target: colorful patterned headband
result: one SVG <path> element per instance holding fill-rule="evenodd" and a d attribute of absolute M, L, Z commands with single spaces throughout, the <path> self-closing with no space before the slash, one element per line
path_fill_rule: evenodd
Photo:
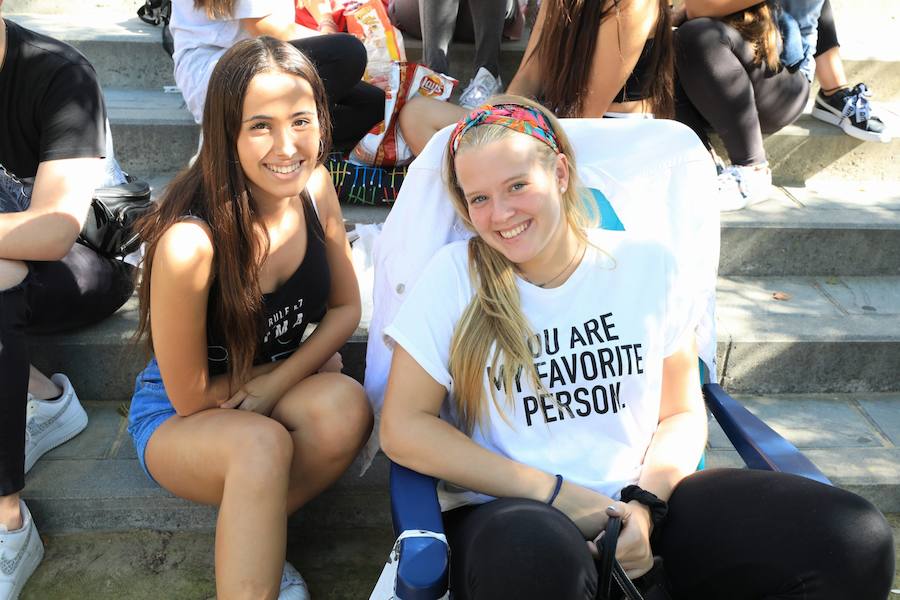
<path fill-rule="evenodd" d="M 544 115 L 531 107 L 515 104 L 506 104 L 494 105 L 486 104 L 469 113 L 465 118 L 458 122 L 450 137 L 449 144 L 450 155 L 454 157 L 458 149 L 461 137 L 469 130 L 477 126 L 490 124 L 502 126 L 531 136 L 546 144 L 555 152 L 559 153 L 559 145 L 555 134 L 550 124 Z"/>

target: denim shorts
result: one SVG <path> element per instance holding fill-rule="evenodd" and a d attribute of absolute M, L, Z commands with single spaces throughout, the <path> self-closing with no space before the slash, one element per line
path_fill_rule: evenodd
<path fill-rule="evenodd" d="M 161 424 L 176 414 L 164 388 L 156 358 L 152 358 L 146 367 L 136 378 L 135 391 L 131 401 L 129 416 L 128 432 L 132 437 L 140 465 L 151 481 L 157 482 L 148 470 L 145 461 L 145 455 L 146 447 L 152 435 Z"/>

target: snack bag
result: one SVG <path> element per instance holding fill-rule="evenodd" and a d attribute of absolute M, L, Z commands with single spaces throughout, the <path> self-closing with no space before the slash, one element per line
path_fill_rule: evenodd
<path fill-rule="evenodd" d="M 445 101 L 450 97 L 457 80 L 416 63 L 394 62 L 390 69 L 389 86 L 386 90 L 385 111 L 385 120 L 370 131 L 351 152 L 350 161 L 356 164 L 371 166 L 391 166 L 408 164 L 413 158 L 412 153 L 403 139 L 398 124 L 398 115 L 407 101 L 418 95 L 431 97 Z"/>
<path fill-rule="evenodd" d="M 401 36 L 391 23 L 382 0 L 368 0 L 364 2 L 345 2 L 343 14 L 347 23 L 347 31 L 362 41 L 366 48 L 368 57 L 365 80 L 385 90 L 389 84 L 392 65 L 396 61 L 404 62 L 406 58 Z"/>
<path fill-rule="evenodd" d="M 391 24 L 386 8 L 387 0 L 299 0 L 296 5 L 295 22 L 313 29 L 320 28 L 315 15 L 324 16 L 330 15 L 339 31 L 347 31 L 362 41 L 367 51 L 368 59 L 365 80 L 383 89 L 387 88 L 391 62 L 405 60 L 405 50 L 400 32 Z"/>

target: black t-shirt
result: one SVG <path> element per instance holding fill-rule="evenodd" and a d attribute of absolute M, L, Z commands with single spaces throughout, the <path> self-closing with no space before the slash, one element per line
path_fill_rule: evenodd
<path fill-rule="evenodd" d="M 7 33 L 6 55 L 0 70 L 0 164 L 20 178 L 34 177 L 40 162 L 60 159 L 104 156 L 106 141 L 105 130 L 106 112 L 102 94 L 94 69 L 84 56 L 67 44 L 24 28 L 6 19 Z"/>

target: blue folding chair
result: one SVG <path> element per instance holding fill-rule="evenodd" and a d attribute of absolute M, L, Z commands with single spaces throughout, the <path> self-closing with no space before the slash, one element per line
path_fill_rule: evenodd
<path fill-rule="evenodd" d="M 605 229 L 627 231 L 631 228 L 642 228 L 668 243 L 688 273 L 696 273 L 695 286 L 707 308 L 697 328 L 704 396 L 709 409 L 749 468 L 792 473 L 830 484 L 829 480 L 795 447 L 731 397 L 715 382 L 715 353 L 714 300 L 719 238 L 718 209 L 714 201 L 715 171 L 708 153 L 690 131 L 673 121 L 601 120 L 562 120 L 574 148 L 579 174 L 591 191 Z M 380 256 L 376 256 L 376 297 L 367 358 L 366 389 L 379 409 L 391 353 L 380 334 L 402 301 L 402 291 L 414 282 L 417 272 L 439 246 L 459 238 L 461 229 L 454 217 L 439 174 L 448 130 L 437 134 L 410 168 L 407 179 L 382 233 Z M 431 535 L 403 538 L 399 543 L 399 560 L 394 590 L 398 600 L 436 600 L 444 597 L 448 588 L 449 560 L 447 544 Z M 435 479 L 391 463 L 390 488 L 394 533 L 420 531 L 444 534 Z M 412 259 L 410 249 L 423 251 Z"/>

